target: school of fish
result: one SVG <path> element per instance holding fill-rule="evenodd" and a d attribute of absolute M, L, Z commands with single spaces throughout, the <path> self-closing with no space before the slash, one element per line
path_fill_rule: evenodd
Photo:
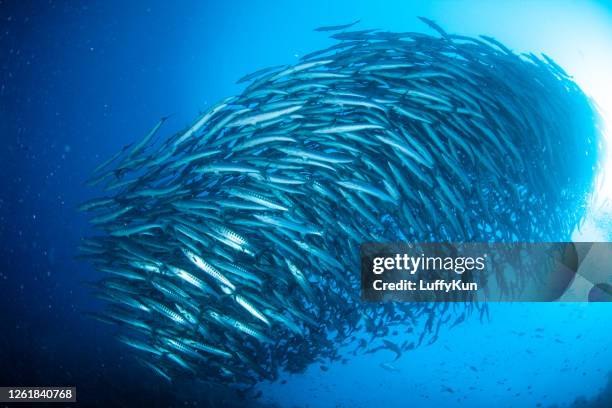
<path fill-rule="evenodd" d="M 330 32 L 335 45 L 303 56 L 297 64 L 265 68 L 238 81 L 246 84 L 242 94 L 219 101 L 181 132 L 158 139 L 166 118 L 160 119 L 144 138 L 125 147 L 94 170 L 88 184 L 104 190 L 104 196 L 82 204 L 98 234 L 83 240 L 79 253 L 106 276 L 91 285 L 109 306 L 95 318 L 125 327 L 118 339 L 136 351 L 140 362 L 168 381 L 185 376 L 211 382 L 243 386 L 277 378 L 279 371 L 300 372 L 313 363 L 346 358 L 340 348 L 351 345 L 353 353 L 388 349 L 397 354 L 436 340 L 441 327 L 458 325 L 473 310 L 486 317 L 486 305 L 468 301 L 460 303 L 365 303 L 360 300 L 359 244 L 376 241 L 558 241 L 567 239 L 582 217 L 601 149 L 596 112 L 587 97 L 564 71 L 548 57 L 514 53 L 493 38 L 450 35 L 429 19 L 421 18 L 436 34 L 352 29 L 352 24 L 316 29 Z M 414 341 L 393 342 L 396 333 L 414 332 Z"/>

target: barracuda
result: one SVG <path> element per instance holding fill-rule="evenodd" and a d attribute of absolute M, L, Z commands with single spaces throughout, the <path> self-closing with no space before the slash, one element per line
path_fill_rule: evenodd
<path fill-rule="evenodd" d="M 280 205 L 274 202 L 259 194 L 251 192 L 233 189 L 229 191 L 231 195 L 242 199 L 248 201 L 258 204 L 271 209 L 283 211 L 288 211 L 287 207 Z"/>
<path fill-rule="evenodd" d="M 183 249 L 183 252 L 188 259 L 196 266 L 217 281 L 226 287 L 230 288 L 232 291 L 237 288 L 222 274 L 216 269 L 206 262 L 196 254 L 186 249 Z"/>
<path fill-rule="evenodd" d="M 422 19 L 436 34 L 349 29 L 353 24 L 325 27 L 335 41 L 330 47 L 307 54 L 294 64 L 265 68 L 240 79 L 249 82 L 240 95 L 228 97 L 204 111 L 182 131 L 163 137 L 163 117 L 136 142 L 128 145 L 97 166 L 87 183 L 108 193 L 81 205 L 98 234 L 80 243 L 81 257 L 90 261 L 105 277 L 91 287 L 108 308 L 93 317 L 122 327 L 120 340 L 142 355 L 140 362 L 166 380 L 184 378 L 247 388 L 260 381 L 277 379 L 279 371 L 300 372 L 313 362 L 337 358 L 354 339 L 399 355 L 422 344 L 435 341 L 441 327 L 454 325 L 473 312 L 485 319 L 488 309 L 467 294 L 451 307 L 442 303 L 362 303 L 359 290 L 359 247 L 363 242 L 510 241 L 540 242 L 566 240 L 581 219 L 603 147 L 596 110 L 571 78 L 550 58 L 515 54 L 493 38 L 480 39 L 446 33 L 431 20 Z M 413 330 L 404 346 L 390 342 L 386 334 L 403 326 Z"/>

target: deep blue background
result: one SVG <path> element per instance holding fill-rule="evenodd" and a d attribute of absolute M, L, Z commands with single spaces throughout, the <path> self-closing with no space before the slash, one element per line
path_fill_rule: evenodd
<path fill-rule="evenodd" d="M 83 312 L 96 310 L 99 306 L 82 283 L 96 278 L 91 266 L 74 258 L 79 239 L 91 232 L 83 215 L 75 211 L 75 206 L 96 193 L 82 184 L 93 167 L 125 144 L 141 137 L 162 115 L 173 114 L 166 132 L 181 128 L 212 103 L 239 90 L 234 80 L 258 68 L 296 61 L 299 56 L 330 43 L 324 35 L 311 31 L 315 26 L 348 22 L 361 17 L 363 26 L 399 30 L 425 30 L 415 17 L 424 13 L 457 30 L 472 31 L 469 21 L 479 21 L 494 35 L 497 17 L 501 32 L 510 32 L 509 16 L 490 14 L 494 8 L 480 6 L 479 2 L 466 2 L 465 19 L 459 18 L 462 7 L 448 3 L 402 5 L 380 2 L 302 2 L 240 1 L 207 2 L 183 1 L 176 5 L 160 1 L 146 2 L 0 1 L 0 269 L 0 385 L 76 385 L 81 402 L 134 405 L 138 401 L 154 406 L 207 404 L 210 397 L 202 388 L 187 383 L 174 393 L 157 378 L 133 363 L 127 350 L 113 339 L 115 329 L 84 317 Z M 529 330 L 542 327 L 551 342 L 534 346 L 540 360 L 528 354 L 514 356 L 514 371 L 501 373 L 526 388 L 521 376 L 532 376 L 534 372 L 522 368 L 531 364 L 547 374 L 540 395 L 554 395 L 561 385 L 572 392 L 560 400 L 570 403 L 579 394 L 595 395 L 606 382 L 606 372 L 612 368 L 611 337 L 600 334 L 610 330 L 610 308 L 566 309 L 549 306 L 516 310 L 509 307 L 497 309 L 497 326 L 487 327 L 474 322 L 463 334 L 463 352 L 469 351 L 479 369 L 496 373 L 509 367 L 489 360 L 501 359 Z M 471 406 L 460 393 L 469 390 L 470 383 L 452 382 L 455 395 L 441 394 L 440 382 L 464 377 L 461 367 L 442 374 L 425 369 L 434 358 L 453 359 L 454 354 L 443 354 L 459 337 L 449 337 L 431 351 L 410 356 L 401 381 L 395 376 L 387 382 L 396 388 L 373 386 L 360 386 L 374 397 L 366 406 L 376 402 L 376 396 L 396 395 L 396 405 L 408 400 L 413 407 L 454 402 L 459 406 Z M 310 406 L 328 406 L 325 401 L 342 401 L 348 406 L 359 405 L 358 390 L 350 389 L 357 378 L 373 374 L 380 361 L 363 360 L 352 366 L 353 379 L 340 369 L 325 377 L 317 371 L 310 371 L 300 378 L 290 378 L 285 391 L 277 386 L 266 388 L 263 396 L 283 404 L 301 404 L 318 397 Z M 486 384 L 480 387 L 498 397 L 497 406 L 537 405 L 538 399 L 511 400 L 517 394 Z M 400 390 L 422 371 L 431 376 L 431 388 L 406 398 Z M 515 21 L 517 35 L 501 39 L 529 49 L 522 36 L 533 35 L 536 49 L 543 39 L 520 26 L 522 20 Z M 560 363 L 569 358 L 568 372 L 549 372 L 543 365 Z M 558 57 L 562 60 L 573 52 L 572 44 L 563 43 L 558 47 L 571 51 Z M 550 25 L 550 18 L 534 9 L 535 17 Z M 476 384 L 492 374 L 480 374 L 470 380 Z M 597 11 L 605 14 L 610 9 L 598 3 Z M 528 332 L 526 344 L 534 341 L 535 332 Z M 589 377 L 578 383 L 573 378 Z M 589 24 L 583 18 L 575 24 Z M 490 338 L 497 329 L 500 337 Z M 569 335 L 563 326 L 572 326 Z"/>

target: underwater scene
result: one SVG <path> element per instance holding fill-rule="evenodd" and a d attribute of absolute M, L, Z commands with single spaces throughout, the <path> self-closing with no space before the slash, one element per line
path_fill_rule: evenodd
<path fill-rule="evenodd" d="M 3 171 L 0 193 L 0 324 L 0 406 L 167 407 L 583 407 L 612 408 L 612 152 L 609 148 L 612 109 L 612 3 L 604 1 L 233 1 L 0 1 L 0 161 Z"/>

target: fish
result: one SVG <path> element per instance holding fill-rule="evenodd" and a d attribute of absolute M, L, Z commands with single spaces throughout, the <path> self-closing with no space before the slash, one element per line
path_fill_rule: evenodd
<path fill-rule="evenodd" d="M 135 207 L 129 205 L 118 209 L 116 211 L 102 215 L 97 216 L 90 219 L 89 222 L 93 224 L 104 224 L 109 222 L 115 220 Z"/>
<path fill-rule="evenodd" d="M 358 191 L 378 198 L 384 201 L 387 201 L 391 203 L 395 202 L 393 198 L 381 190 L 367 183 L 362 182 L 357 180 L 341 180 L 336 182 L 339 185 L 345 188 L 352 190 Z"/>
<path fill-rule="evenodd" d="M 125 227 L 115 229 L 110 231 L 109 235 L 117 237 L 121 237 L 140 234 L 145 233 L 153 229 L 163 229 L 165 225 L 157 223 L 146 223 L 148 224 L 136 225 L 131 227 L 123 228 Z"/>
<path fill-rule="evenodd" d="M 343 164 L 352 162 L 354 159 L 349 157 L 343 156 L 339 156 L 317 151 L 313 151 L 305 150 L 297 148 L 288 147 L 286 148 L 278 148 L 276 149 L 290 156 L 295 156 L 300 158 L 304 160 L 313 160 L 335 164 Z"/>
<path fill-rule="evenodd" d="M 453 303 L 362 302 L 360 294 L 360 244 L 367 242 L 485 242 L 496 241 L 553 242 L 567 240 L 581 219 L 603 148 L 597 110 L 568 74 L 547 55 L 517 54 L 491 36 L 471 37 L 452 34 L 430 19 L 420 18 L 434 34 L 351 29 L 358 22 L 317 28 L 316 32 L 328 32 L 333 43 L 329 47 L 307 53 L 296 62 L 261 69 L 238 79 L 243 91 L 212 104 L 177 133 L 166 134 L 164 125 L 174 119 L 164 116 L 142 137 L 125 141 L 123 148 L 95 168 L 86 183 L 99 194 L 76 208 L 90 221 L 95 234 L 78 242 L 80 257 L 100 272 L 101 278 L 88 285 L 105 309 L 90 316 L 106 324 L 116 324 L 120 342 L 146 367 L 168 382 L 184 378 L 243 389 L 278 378 L 281 372 L 298 373 L 315 364 L 326 371 L 329 361 L 344 361 L 351 355 L 392 351 L 395 360 L 380 365 L 383 370 L 397 372 L 393 362 L 417 347 L 435 342 L 443 332 L 466 322 L 473 313 L 487 319 L 489 309 L 470 296 Z M 505 276 L 496 276 L 500 288 L 520 289 Z M 390 337 L 399 332 L 406 335 L 399 346 Z"/>
<path fill-rule="evenodd" d="M 266 67 L 265 67 L 256 71 L 246 75 L 239 79 L 236 83 L 238 84 L 249 81 L 266 73 L 285 67 L 285 65 L 276 65 L 278 66 Z"/>
<path fill-rule="evenodd" d="M 170 383 L 172 383 L 172 379 L 164 370 L 153 363 L 144 359 L 140 358 L 136 359 L 144 366 L 150 369 L 155 373 Z"/>
<path fill-rule="evenodd" d="M 302 105 L 295 105 L 286 108 L 271 112 L 269 112 L 253 115 L 237 120 L 233 122 L 228 125 L 230 127 L 239 127 L 247 125 L 255 125 L 259 123 L 268 121 L 287 115 L 296 111 L 302 108 Z"/>
<path fill-rule="evenodd" d="M 419 16 L 418 18 L 425 23 L 431 28 L 437 32 L 444 37 L 447 37 L 448 35 L 436 22 L 430 19 L 425 17 Z"/>
<path fill-rule="evenodd" d="M 216 113 L 222 110 L 228 106 L 232 101 L 235 97 L 229 97 L 217 104 L 211 109 L 203 114 L 199 119 L 184 132 L 182 133 L 178 139 L 174 141 L 173 145 L 175 148 L 182 145 L 186 141 L 190 139 L 207 123 L 210 118 L 214 117 Z"/>
<path fill-rule="evenodd" d="M 392 372 L 400 372 L 400 370 L 396 367 L 391 364 L 392 363 L 383 362 L 385 363 L 380 363 L 380 367 L 381 367 L 386 370 Z"/>
<path fill-rule="evenodd" d="M 354 22 L 342 25 L 326 26 L 319 27 L 314 30 L 315 31 L 323 32 L 326 31 L 337 31 L 352 27 L 360 22 L 360 20 L 359 20 L 354 21 Z"/>
<path fill-rule="evenodd" d="M 133 147 L 129 152 L 127 156 L 127 160 L 135 156 L 148 146 L 150 142 L 155 135 L 159 130 L 164 123 L 170 116 L 163 116 L 157 123 L 142 140 Z"/>
<path fill-rule="evenodd" d="M 394 361 L 399 359 L 402 355 L 402 352 L 400 347 L 396 344 L 386 339 L 382 339 L 383 342 L 386 348 L 397 354 L 394 360 Z"/>
<path fill-rule="evenodd" d="M 215 268 L 202 259 L 201 257 L 187 249 L 183 248 L 183 252 L 188 259 L 200 270 L 204 272 L 218 282 L 223 288 L 227 288 L 231 291 L 235 290 L 236 288 L 234 284 L 220 272 Z"/>
<path fill-rule="evenodd" d="M 354 124 L 348 125 L 337 126 L 329 128 L 317 129 L 313 133 L 327 134 L 334 133 L 343 133 L 359 131 L 366 130 L 380 129 L 384 129 L 384 127 L 380 125 L 370 124 Z"/>

